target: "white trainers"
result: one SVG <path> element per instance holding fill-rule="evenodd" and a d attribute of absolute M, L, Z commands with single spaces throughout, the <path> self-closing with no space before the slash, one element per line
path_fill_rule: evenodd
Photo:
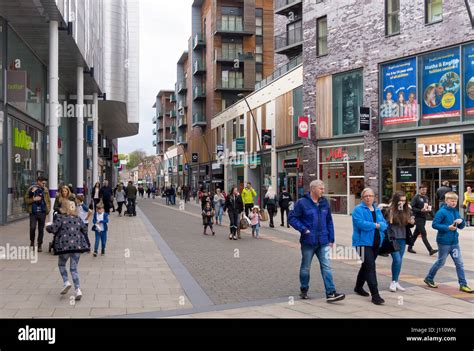
<path fill-rule="evenodd" d="M 396 289 L 401 291 L 405 291 L 405 288 L 402 287 L 399 283 L 400 282 L 396 282 Z"/>
<path fill-rule="evenodd" d="M 71 284 L 68 280 L 64 285 L 62 290 L 61 290 L 60 294 L 63 295 L 67 294 L 67 293 L 70 289 L 72 285 Z"/>
<path fill-rule="evenodd" d="M 392 292 L 396 292 L 397 288 L 397 282 L 393 281 L 392 281 L 390 285 L 389 290 Z"/>
<path fill-rule="evenodd" d="M 82 296 L 82 293 L 80 289 L 78 289 L 80 288 L 76 289 L 75 296 L 75 300 L 81 300 Z"/>

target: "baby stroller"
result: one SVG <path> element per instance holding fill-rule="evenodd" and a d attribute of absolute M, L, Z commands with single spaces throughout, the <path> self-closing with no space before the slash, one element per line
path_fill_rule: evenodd
<path fill-rule="evenodd" d="M 55 237 L 54 234 L 52 239 L 48 244 L 48 252 L 52 254 L 53 255 L 55 254 L 54 247 L 54 243 Z M 55 212 L 57 211 L 53 212 L 53 223 L 58 213 L 59 212 Z"/>

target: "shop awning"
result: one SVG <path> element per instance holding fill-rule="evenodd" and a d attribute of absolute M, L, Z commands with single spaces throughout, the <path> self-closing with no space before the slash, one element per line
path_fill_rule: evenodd
<path fill-rule="evenodd" d="M 127 107 L 126 103 L 118 101 L 99 101 L 99 125 L 104 131 L 106 136 L 112 139 L 132 136 L 138 134 L 139 130 L 139 123 L 129 123 L 127 115 Z"/>

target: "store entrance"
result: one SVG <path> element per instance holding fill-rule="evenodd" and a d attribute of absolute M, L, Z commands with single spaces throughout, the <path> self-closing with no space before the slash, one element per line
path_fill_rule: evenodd
<path fill-rule="evenodd" d="M 432 204 L 434 211 L 438 211 L 440 204 L 436 196 L 436 192 L 441 186 L 442 182 L 446 180 L 449 181 L 450 186 L 454 192 L 456 192 L 459 196 L 460 172 L 460 168 L 427 168 L 425 169 L 421 169 L 421 180 L 420 184 L 426 184 L 428 189 L 427 190 L 427 195 L 431 204 Z"/>

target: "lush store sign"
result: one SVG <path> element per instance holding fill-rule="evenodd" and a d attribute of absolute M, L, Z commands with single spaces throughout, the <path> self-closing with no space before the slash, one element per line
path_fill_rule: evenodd
<path fill-rule="evenodd" d="M 422 119 L 431 119 L 453 117 L 459 117 L 461 106 L 460 79 L 460 50 L 457 46 L 456 48 L 436 52 L 422 57 L 422 78 L 423 84 L 422 89 L 423 93 L 422 114 Z"/>
<path fill-rule="evenodd" d="M 13 143 L 14 147 L 19 148 L 26 150 L 30 150 L 33 149 L 33 144 L 31 136 L 30 136 L 23 130 L 20 131 L 18 128 L 14 128 Z"/>
<path fill-rule="evenodd" d="M 418 167 L 431 167 L 454 166 L 461 166 L 461 135 L 457 134 L 453 135 L 448 135 L 418 138 L 417 142 L 418 152 Z"/>

